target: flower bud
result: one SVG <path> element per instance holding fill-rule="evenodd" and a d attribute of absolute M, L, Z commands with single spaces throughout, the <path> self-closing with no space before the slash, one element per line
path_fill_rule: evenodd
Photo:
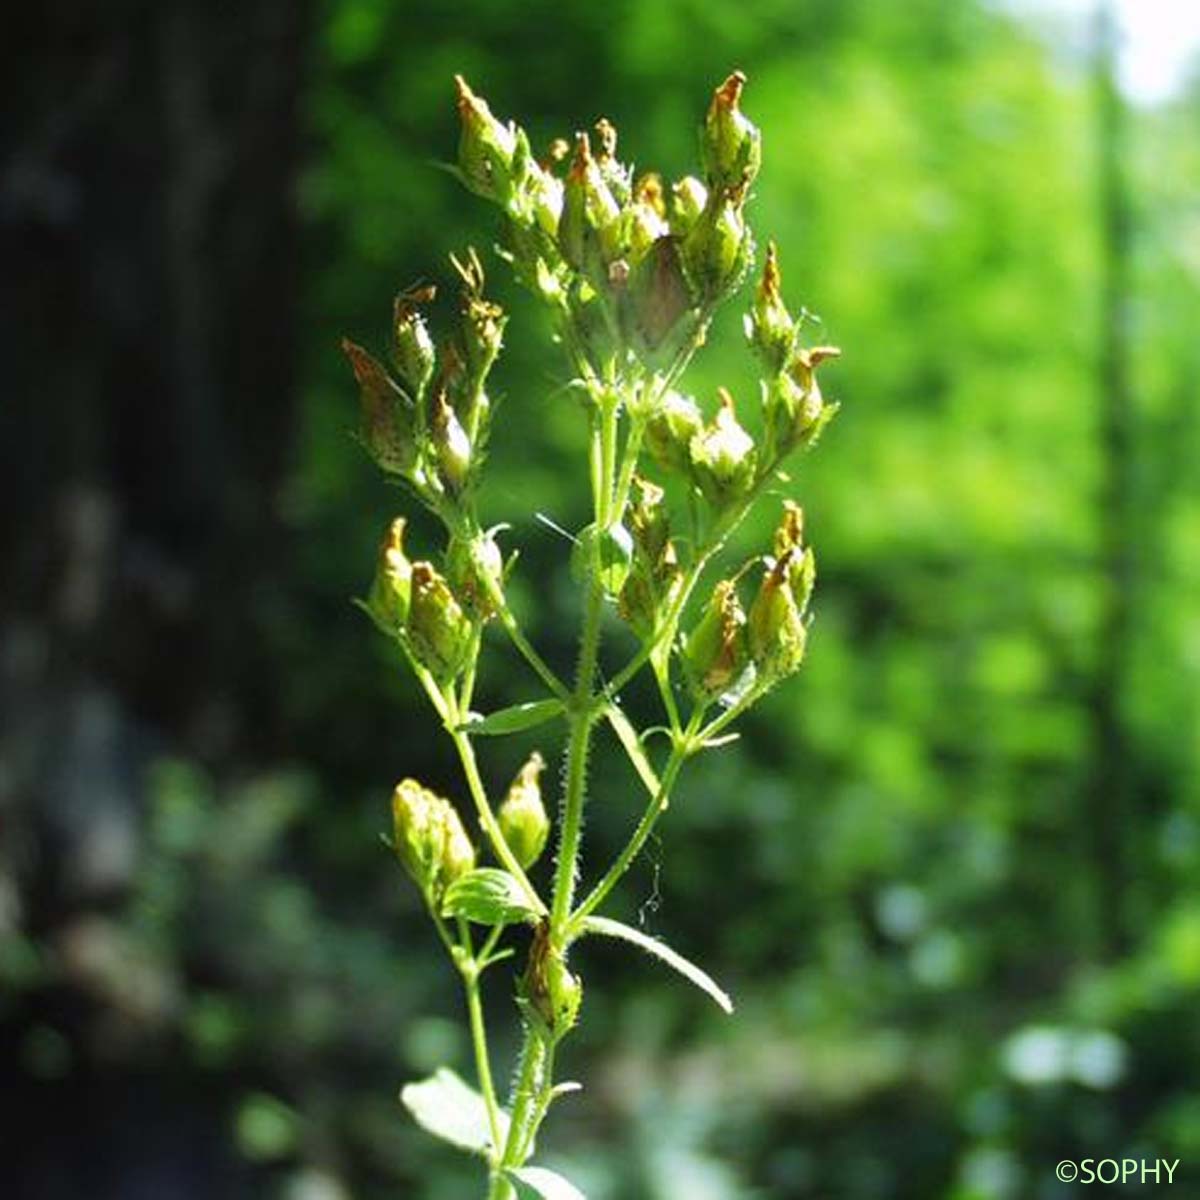
<path fill-rule="evenodd" d="M 368 598 L 367 607 L 380 628 L 396 634 L 404 627 L 410 607 L 412 580 L 412 566 L 403 550 L 403 539 L 406 523 L 404 517 L 397 517 L 392 523 L 380 548 L 376 573 Z"/>
<path fill-rule="evenodd" d="M 796 549 L 788 549 L 765 576 L 750 610 L 748 625 L 750 653 L 756 668 L 765 680 L 773 682 L 794 672 L 800 665 L 804 654 L 807 632 L 803 617 L 803 606 L 799 604 L 790 582 L 794 561 L 812 555 L 802 556 Z"/>
<path fill-rule="evenodd" d="M 757 174 L 761 163 L 761 132 L 740 110 L 739 101 L 747 79 L 741 71 L 735 71 L 715 90 L 705 119 L 701 141 L 702 159 L 710 186 L 728 187 L 749 185 Z"/>
<path fill-rule="evenodd" d="M 630 263 L 636 265 L 659 239 L 669 237 L 670 229 L 665 219 L 661 179 L 655 174 L 646 174 L 639 179 L 633 193 L 633 202 L 625 212 L 627 255 Z"/>
<path fill-rule="evenodd" d="M 702 302 L 710 304 L 720 299 L 736 287 L 745 273 L 752 256 L 753 241 L 746 225 L 743 213 L 744 193 L 735 188 L 711 191 L 706 206 L 684 239 L 682 250 L 682 260 L 695 293 Z"/>
<path fill-rule="evenodd" d="M 415 429 L 415 413 L 412 404 L 379 363 L 364 348 L 344 338 L 341 347 L 349 359 L 360 389 L 361 407 L 361 439 L 378 466 L 389 473 L 409 474 L 418 462 L 418 450 Z"/>
<path fill-rule="evenodd" d="M 461 122 L 458 164 L 463 180 L 472 191 L 499 204 L 507 204 L 513 192 L 513 163 L 517 145 L 516 129 L 512 124 L 504 125 L 493 116 L 486 101 L 474 94 L 461 75 L 455 75 L 458 92 L 458 106 Z"/>
<path fill-rule="evenodd" d="M 684 668 L 694 693 L 702 702 L 715 700 L 735 685 L 749 663 L 746 636 L 746 616 L 739 601 L 733 580 L 725 580 L 718 583 L 704 612 L 685 642 L 683 653 Z"/>
<path fill-rule="evenodd" d="M 414 657 L 440 680 L 452 679 L 460 670 L 471 639 L 470 622 L 445 580 L 429 562 L 417 562 L 412 565 L 412 592 L 406 631 Z"/>
<path fill-rule="evenodd" d="M 435 287 L 428 286 L 409 290 L 397 296 L 394 302 L 392 360 L 403 384 L 414 398 L 419 400 L 433 373 L 435 362 L 435 351 L 433 342 L 420 311 L 420 306 L 432 302 L 436 293 Z"/>
<path fill-rule="evenodd" d="M 594 523 L 580 531 L 571 555 L 571 570 L 577 580 L 590 580 L 594 567 L 598 573 L 598 579 L 606 594 L 615 596 L 620 592 L 628 576 L 633 555 L 633 543 L 628 531 L 623 525 L 615 524 L 598 532 Z"/>
<path fill-rule="evenodd" d="M 782 300 L 781 289 L 781 277 L 775 244 L 769 243 L 763 272 L 750 313 L 745 318 L 746 337 L 772 375 L 781 371 L 791 355 L 795 339 L 796 327 Z"/>
<path fill-rule="evenodd" d="M 753 483 L 756 457 L 754 440 L 737 421 L 732 396 L 722 387 L 719 391 L 720 406 L 713 422 L 694 436 L 689 444 L 689 452 L 694 478 L 705 498 L 716 507 L 720 508 L 745 494 Z"/>
<path fill-rule="evenodd" d="M 708 191 L 700 180 L 693 176 L 687 176 L 673 185 L 673 212 L 671 220 L 671 233 L 678 238 L 683 238 L 697 222 L 707 203 Z"/>
<path fill-rule="evenodd" d="M 703 431 L 703 418 L 694 400 L 672 389 L 667 392 L 658 410 L 648 421 L 644 435 L 644 442 L 649 453 L 663 469 L 688 472 L 691 464 L 689 447 L 693 438 Z"/>
<path fill-rule="evenodd" d="M 475 868 L 475 853 L 454 806 L 414 780 L 408 777 L 397 785 L 392 796 L 393 845 L 400 862 L 431 905 L 436 905 L 445 889 L 451 882 Z"/>
<path fill-rule="evenodd" d="M 642 476 L 635 474 L 632 479 L 631 494 L 627 520 L 637 555 L 652 564 L 656 564 L 662 556 L 669 540 L 669 518 L 665 502 L 665 494 L 662 488 Z"/>
<path fill-rule="evenodd" d="M 497 815 L 504 839 L 522 868 L 528 869 L 538 860 L 543 851 L 549 834 L 550 822 L 542 799 L 539 778 L 545 766 L 542 756 L 535 751 L 520 770 L 511 785 Z"/>
<path fill-rule="evenodd" d="M 446 565 L 449 584 L 467 614 L 474 620 L 486 621 L 495 615 L 496 607 L 492 599 L 493 587 L 499 592 L 503 580 L 504 566 L 501 551 L 491 532 L 478 533 L 473 537 L 453 536 L 447 549 Z"/>
<path fill-rule="evenodd" d="M 461 491 L 467 479 L 471 464 L 471 444 L 454 408 L 449 404 L 443 389 L 435 396 L 430 429 L 431 443 L 436 453 L 441 479 L 449 491 L 456 493 Z"/>

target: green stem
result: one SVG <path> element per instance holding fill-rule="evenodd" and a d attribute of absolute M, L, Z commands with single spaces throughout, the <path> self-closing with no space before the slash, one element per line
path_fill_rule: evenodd
<path fill-rule="evenodd" d="M 558 944 L 573 901 L 582 826 L 582 813 L 585 800 L 587 761 L 594 718 L 591 701 L 598 654 L 600 627 L 603 605 L 603 592 L 598 582 L 593 582 L 590 589 L 583 627 L 576 683 L 569 723 L 569 733 L 565 763 L 565 786 L 551 912 L 551 939 Z"/>
<path fill-rule="evenodd" d="M 694 740 L 703 720 L 704 709 L 697 706 L 682 737 L 676 740 L 661 779 L 659 789 L 650 802 L 629 841 L 605 874 L 571 916 L 568 925 L 568 938 L 577 931 L 583 920 L 599 906 L 616 885 L 640 852 L 658 819 L 667 806 L 671 792 L 684 763 L 694 748 Z"/>
<path fill-rule="evenodd" d="M 461 944 L 466 953 L 459 965 L 465 991 L 477 1074 L 487 1113 L 493 1153 L 498 1159 L 502 1150 L 501 1145 L 499 1111 L 491 1070 L 486 1037 L 486 1028 L 480 992 L 478 963 L 474 957 L 471 934 L 465 920 L 460 917 L 458 922 Z"/>
<path fill-rule="evenodd" d="M 520 1166 L 523 1160 L 521 1156 L 526 1140 L 524 1130 L 530 1116 L 530 1106 L 534 1103 L 535 1081 L 543 1064 L 545 1047 L 543 1042 L 531 1025 L 527 1023 L 518 1068 L 517 1079 L 513 1089 L 511 1123 L 501 1162 L 501 1166 Z"/>
<path fill-rule="evenodd" d="M 537 1134 L 549 1108 L 552 1099 L 555 1044 L 551 1042 L 544 1047 L 544 1059 L 541 1072 L 541 1085 L 538 1091 L 536 1103 L 533 1114 L 530 1120 L 519 1151 L 520 1160 L 524 1162 L 533 1152 Z"/>
<path fill-rule="evenodd" d="M 546 907 L 506 842 L 488 798 L 481 777 L 469 737 L 457 727 L 458 720 L 446 724 L 458 752 L 470 793 L 475 804 L 479 819 L 495 856 L 516 880 L 535 911 L 545 913 Z"/>

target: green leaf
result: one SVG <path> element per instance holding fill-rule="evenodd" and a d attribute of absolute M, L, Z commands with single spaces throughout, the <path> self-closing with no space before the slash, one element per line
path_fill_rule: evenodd
<path fill-rule="evenodd" d="M 611 703 L 605 708 L 605 713 L 648 793 L 652 796 L 657 796 L 661 789 L 660 782 L 647 756 L 635 729 L 621 708 L 615 703 Z"/>
<path fill-rule="evenodd" d="M 539 1167 L 510 1168 L 508 1173 L 517 1186 L 518 1193 L 523 1197 L 539 1197 L 543 1200 L 586 1200 L 585 1195 L 577 1188 L 562 1176 L 553 1171 Z"/>
<path fill-rule="evenodd" d="M 442 1067 L 426 1080 L 407 1085 L 401 1090 L 400 1099 L 419 1125 L 434 1135 L 462 1149 L 475 1153 L 486 1154 L 492 1146 L 486 1105 L 482 1096 L 450 1069 Z M 502 1144 L 507 1138 L 509 1120 L 507 1114 L 501 1111 L 499 1136 Z"/>
<path fill-rule="evenodd" d="M 564 703 L 558 698 L 520 703 L 496 711 L 485 717 L 474 717 L 458 727 L 458 731 L 473 735 L 496 736 L 514 733 L 537 727 L 558 717 L 564 712 Z"/>
<path fill-rule="evenodd" d="M 706 972 L 662 942 L 636 929 L 617 921 L 601 917 L 592 916 L 586 918 L 583 924 L 583 931 L 628 941 L 664 962 L 710 996 L 727 1014 L 732 1014 L 734 1006 L 730 997 Z"/>
<path fill-rule="evenodd" d="M 523 921 L 536 921 L 539 916 L 515 878 L 507 871 L 497 868 L 479 868 L 455 880 L 446 890 L 442 904 L 442 915 L 449 917 L 462 917 L 479 924 L 487 925 L 508 924 Z"/>

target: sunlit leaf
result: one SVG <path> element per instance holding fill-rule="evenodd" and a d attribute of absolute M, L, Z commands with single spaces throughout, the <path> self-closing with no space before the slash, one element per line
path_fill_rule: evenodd
<path fill-rule="evenodd" d="M 522 1197 L 539 1197 L 543 1200 L 586 1200 L 585 1194 L 556 1172 L 539 1167 L 510 1168 L 509 1174 Z"/>
<path fill-rule="evenodd" d="M 472 735 L 495 736 L 510 734 L 534 728 L 557 718 L 564 712 L 563 702 L 557 698 L 519 703 L 499 710 L 484 717 L 476 717 L 459 726 L 459 730 Z"/>
<path fill-rule="evenodd" d="M 491 1137 L 486 1105 L 482 1096 L 450 1069 L 442 1067 L 426 1080 L 407 1085 L 401 1090 L 400 1099 L 418 1123 L 430 1133 L 462 1149 L 475 1153 L 485 1154 L 491 1148 Z M 502 1142 L 507 1138 L 508 1116 L 501 1110 L 499 1135 Z"/>
<path fill-rule="evenodd" d="M 460 917 L 479 924 L 494 925 L 536 920 L 539 915 L 514 877 L 507 871 L 497 868 L 479 868 L 459 878 L 447 888 L 442 904 L 443 916 Z"/>
<path fill-rule="evenodd" d="M 583 928 L 587 932 L 620 939 L 631 943 L 664 962 L 706 993 L 727 1013 L 732 1013 L 734 1008 L 731 998 L 706 972 L 662 942 L 634 928 L 617 921 L 601 917 L 592 916 L 585 919 Z"/>

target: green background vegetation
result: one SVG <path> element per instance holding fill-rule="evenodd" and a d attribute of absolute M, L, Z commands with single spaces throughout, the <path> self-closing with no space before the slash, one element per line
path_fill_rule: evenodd
<path fill-rule="evenodd" d="M 606 114 L 619 127 L 623 157 L 674 178 L 695 169 L 695 129 L 713 85 L 739 65 L 766 150 L 750 220 L 780 246 L 786 297 L 821 316 L 816 338 L 845 348 L 822 382 L 844 412 L 794 477 L 821 568 L 807 665 L 747 718 L 740 743 L 691 767 L 648 858 L 622 884 L 616 914 L 661 935 L 712 971 L 740 1004 L 731 1021 L 667 972 L 617 946 L 583 946 L 584 1018 L 561 1057 L 587 1089 L 555 1107 L 542 1154 L 598 1200 L 1056 1197 L 1059 1158 L 1180 1158 L 1180 1180 L 1200 1178 L 1200 482 L 1200 90 L 1150 110 L 1117 103 L 1083 36 L 1028 26 L 977 0 L 541 3 L 250 2 L 229 17 L 177 0 L 85 17 L 51 4 L 27 45 L 6 50 L 14 90 L 0 219 L 8 259 L 4 476 L 12 492 L 0 702 L 0 1073 L 14 1109 L 1 1168 L 15 1197 L 458 1198 L 478 1191 L 477 1169 L 416 1129 L 396 1104 L 398 1086 L 444 1062 L 470 1071 L 456 984 L 411 887 L 379 843 L 392 782 L 410 773 L 462 802 L 452 756 L 412 680 L 348 600 L 367 586 L 377 539 L 401 502 L 351 440 L 356 392 L 336 346 L 344 332 L 381 347 L 393 292 L 418 280 L 446 280 L 446 253 L 493 242 L 493 214 L 435 167 L 457 144 L 451 75 L 459 71 L 541 146 Z M 566 542 L 532 514 L 578 529 L 584 421 L 538 311 L 488 255 L 493 286 L 513 315 L 492 390 L 503 398 L 482 510 L 522 552 L 512 600 L 548 659 L 568 670 L 577 615 Z M 615 850 L 642 806 L 635 779 L 608 746 L 596 760 L 584 868 Z M 685 385 L 708 404 L 722 382 L 750 408 L 755 378 L 734 301 Z M 530 697 L 528 674 L 497 635 L 477 689 L 488 708 Z M 489 781 L 502 786 L 537 738 L 484 748 Z M 487 999 L 499 1032 L 510 985 L 496 970 Z M 434 550 L 434 528 L 416 520 L 412 547 Z M 627 701 L 649 720 L 654 698 L 635 690 Z M 742 544 L 765 541 L 773 513 Z"/>

